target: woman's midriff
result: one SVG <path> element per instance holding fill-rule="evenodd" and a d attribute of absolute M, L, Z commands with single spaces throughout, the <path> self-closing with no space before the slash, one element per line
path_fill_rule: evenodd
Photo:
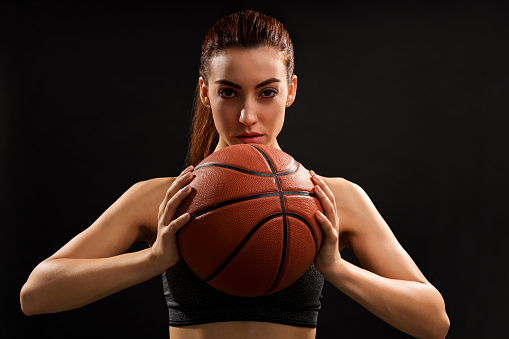
<path fill-rule="evenodd" d="M 316 329 L 312 328 L 300 327 L 274 323 L 249 321 L 229 321 L 189 326 L 177 327 L 170 327 L 169 331 L 170 335 L 170 339 L 233 339 L 241 338 L 246 339 L 265 339 L 272 338 L 276 339 L 281 338 L 310 339 L 314 339 L 316 335 Z"/>

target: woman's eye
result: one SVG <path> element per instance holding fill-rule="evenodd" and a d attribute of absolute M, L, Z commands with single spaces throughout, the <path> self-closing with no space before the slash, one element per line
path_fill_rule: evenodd
<path fill-rule="evenodd" d="M 261 92 L 261 96 L 265 98 L 271 98 L 277 95 L 277 91 L 276 91 L 272 89 L 266 89 Z"/>
<path fill-rule="evenodd" d="M 222 97 L 227 99 L 235 97 L 236 94 L 234 90 L 226 88 L 219 91 L 219 95 Z"/>

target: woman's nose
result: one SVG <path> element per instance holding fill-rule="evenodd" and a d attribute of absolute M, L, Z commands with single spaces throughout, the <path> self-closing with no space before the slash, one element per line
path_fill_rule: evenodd
<path fill-rule="evenodd" d="M 239 121 L 243 124 L 247 126 L 255 124 L 258 120 L 257 115 L 254 108 L 252 103 L 245 102 L 240 114 Z"/>

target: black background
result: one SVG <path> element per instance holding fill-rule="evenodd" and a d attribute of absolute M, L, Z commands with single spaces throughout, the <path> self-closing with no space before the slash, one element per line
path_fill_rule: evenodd
<path fill-rule="evenodd" d="M 16 2 L 1 3 L 0 87 L 0 149 L 2 294 L 2 337 L 86 338 L 90 337 L 167 338 L 167 315 L 159 277 L 80 309 L 59 314 L 25 317 L 19 308 L 19 290 L 33 268 L 85 228 L 135 182 L 155 177 L 175 176 L 183 169 L 202 39 L 209 28 L 223 16 L 244 9 L 255 9 L 281 20 L 291 34 L 295 47 L 298 96 L 288 114 L 278 144 L 306 167 L 322 175 L 345 178 L 359 184 L 367 192 L 399 240 L 432 284 L 443 294 L 451 323 L 449 338 L 496 338 L 506 334 L 505 317 L 508 298 L 507 211 L 509 123 L 507 93 L 509 89 L 509 12 L 496 2 L 359 2 L 355 5 L 275 2 L 244 5 L 235 2 L 158 4 L 125 1 L 117 6 L 74 2 Z M 318 327 L 317 338 L 406 338 L 327 283 Z M 350 260 L 356 260 L 348 251 L 344 255 Z"/>

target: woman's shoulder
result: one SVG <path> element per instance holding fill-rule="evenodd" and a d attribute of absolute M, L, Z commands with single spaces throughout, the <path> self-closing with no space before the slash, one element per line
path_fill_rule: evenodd
<path fill-rule="evenodd" d="M 341 177 L 323 177 L 319 176 L 327 185 L 333 193 L 336 207 L 344 228 L 344 231 L 351 231 L 358 230 L 359 220 L 364 219 L 369 215 L 374 215 L 377 211 L 370 198 L 361 186 L 351 181 Z"/>
<path fill-rule="evenodd" d="M 122 196 L 119 201 L 124 207 L 138 212 L 139 217 L 138 222 L 140 225 L 152 231 L 157 231 L 157 218 L 159 207 L 165 196 L 168 189 L 176 179 L 176 177 L 160 177 L 139 181 L 132 185 Z"/>
<path fill-rule="evenodd" d="M 334 195 L 336 202 L 338 208 L 342 207 L 357 208 L 368 205 L 371 205 L 372 203 L 369 197 L 362 187 L 358 184 L 344 178 L 340 177 L 325 177 L 319 176 L 327 185 L 331 190 Z"/>
<path fill-rule="evenodd" d="M 133 202 L 145 204 L 149 204 L 153 203 L 158 200 L 160 204 L 164 197 L 166 192 L 176 178 L 174 177 L 162 177 L 160 178 L 156 178 L 144 180 L 134 183 L 122 196 L 120 200 L 122 200 L 126 203 L 133 203 Z"/>
<path fill-rule="evenodd" d="M 353 195 L 352 194 L 356 195 L 364 193 L 363 189 L 357 184 L 353 182 L 342 177 L 327 177 L 318 175 L 318 177 L 324 181 L 331 190 L 335 196 Z"/>
<path fill-rule="evenodd" d="M 165 192 L 170 187 L 177 177 L 159 177 L 157 178 L 153 178 L 139 181 L 132 185 L 128 192 L 134 195 L 139 195 L 143 196 L 150 195 L 157 195 L 161 193 L 161 191 Z M 163 195 L 164 198 L 164 192 Z"/>

